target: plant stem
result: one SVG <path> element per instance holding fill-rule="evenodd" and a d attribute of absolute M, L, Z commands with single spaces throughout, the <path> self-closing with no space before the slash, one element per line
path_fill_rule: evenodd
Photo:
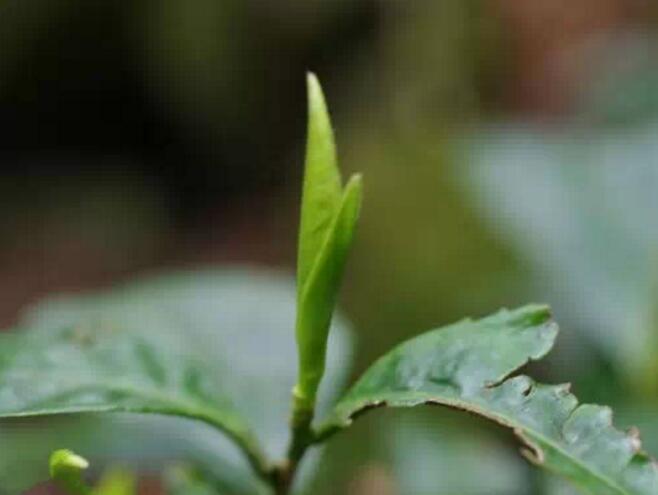
<path fill-rule="evenodd" d="M 271 482 L 275 495 L 288 495 L 294 478 L 294 472 L 289 464 L 285 461 L 284 463 L 276 467 L 272 474 Z"/>
<path fill-rule="evenodd" d="M 314 413 L 314 409 L 309 407 L 305 401 L 301 400 L 299 396 L 293 392 L 293 402 L 290 426 L 291 430 L 291 436 L 286 459 L 272 470 L 270 481 L 276 495 L 288 495 L 292 486 L 297 470 L 299 464 L 309 447 L 314 443 L 315 435 L 311 426 Z"/>

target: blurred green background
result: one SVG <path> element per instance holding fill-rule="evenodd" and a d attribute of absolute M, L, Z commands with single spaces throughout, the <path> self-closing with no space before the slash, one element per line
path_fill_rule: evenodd
<path fill-rule="evenodd" d="M 614 405 L 620 427 L 641 426 L 646 448 L 658 455 L 658 59 L 658 7 L 644 0 L 309 0 L 85 1 L 11 0 L 0 6 L 0 197 L 0 324 L 9 328 L 21 308 L 50 292 L 95 289 L 159 268 L 240 262 L 293 269 L 305 126 L 304 71 L 313 70 L 322 79 L 332 112 L 343 170 L 364 172 L 366 189 L 363 215 L 342 298 L 342 308 L 355 327 L 357 347 L 354 375 L 395 342 L 467 315 L 482 315 L 501 307 L 533 301 L 550 302 L 563 329 L 557 350 L 532 373 L 549 382 L 571 381 L 580 400 Z M 444 410 L 373 413 L 329 445 L 310 493 L 483 495 L 566 494 L 568 488 L 536 471 L 515 454 L 516 443 L 507 432 Z M 143 493 L 159 493 L 150 473 L 143 483 Z M 39 425 L 52 436 L 58 425 Z"/>

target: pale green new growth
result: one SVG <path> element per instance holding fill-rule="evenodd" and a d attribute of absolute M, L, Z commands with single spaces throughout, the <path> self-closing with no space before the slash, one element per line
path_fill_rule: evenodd
<path fill-rule="evenodd" d="M 91 495 L 92 491 L 85 483 L 82 474 L 83 471 L 89 467 L 88 461 L 82 457 L 69 450 L 61 449 L 52 453 L 50 458 L 49 465 L 50 476 L 60 487 L 68 492 L 72 495 Z"/>
<path fill-rule="evenodd" d="M 318 388 L 324 372 L 328 333 L 345 262 L 352 240 L 361 203 L 362 185 L 360 175 L 353 176 L 343 191 L 337 161 L 333 133 L 323 93 L 319 83 L 314 75 L 308 74 L 308 134 L 299 237 L 297 282 L 298 298 L 296 333 L 299 355 L 299 379 L 294 391 L 295 401 L 294 421 L 308 421 L 312 415 Z"/>
<path fill-rule="evenodd" d="M 524 455 L 539 466 L 565 477 L 591 495 L 658 495 L 658 466 L 642 449 L 637 431 L 623 432 L 614 427 L 610 408 L 579 403 L 566 385 L 546 386 L 516 372 L 529 361 L 541 359 L 552 349 L 558 330 L 546 306 L 534 305 L 500 312 L 480 320 L 465 320 L 406 341 L 376 361 L 338 402 L 322 424 L 312 427 L 317 392 L 324 373 L 328 334 L 347 254 L 352 243 L 362 197 L 361 177 L 353 176 L 343 189 L 337 163 L 333 133 L 322 90 L 315 76 L 308 75 L 309 122 L 298 253 L 296 331 L 299 367 L 294 394 L 291 441 L 286 459 L 275 463 L 265 455 L 246 418 L 255 411 L 248 396 L 256 397 L 266 414 L 253 416 L 262 433 L 271 431 L 267 420 L 274 416 L 272 395 L 282 398 L 293 378 L 293 370 L 278 377 L 254 372 L 253 364 L 261 355 L 236 347 L 236 336 L 248 333 L 250 341 L 273 343 L 287 338 L 293 312 L 280 334 L 274 333 L 277 311 L 295 300 L 294 292 L 286 292 L 288 299 L 279 297 L 280 285 L 268 285 L 267 278 L 228 272 L 181 274 L 146 280 L 100 295 L 47 304 L 26 315 L 19 326 L 26 330 L 0 336 L 0 418 L 106 412 L 150 413 L 196 419 L 226 434 L 241 448 L 259 480 L 223 471 L 224 484 L 192 470 L 172 474 L 167 485 L 168 494 L 259 493 L 289 494 L 299 462 L 309 447 L 348 427 L 358 415 L 374 407 L 446 406 L 473 413 L 511 429 L 524 444 Z M 135 478 L 122 470 L 108 472 L 95 490 L 86 485 L 82 475 L 89 462 L 69 450 L 59 450 L 50 455 L 50 477 L 70 495 L 135 495 Z M 234 381 L 247 375 L 249 380 L 235 387 Z M 262 314 L 252 321 L 256 306 Z"/>
<path fill-rule="evenodd" d="M 104 474 L 95 489 L 88 487 L 83 478 L 82 472 L 89 467 L 89 462 L 78 454 L 66 449 L 60 449 L 51 454 L 49 465 L 50 475 L 57 485 L 71 495 L 134 495 L 136 487 L 135 477 L 132 473 L 120 468 L 111 469 Z"/>
<path fill-rule="evenodd" d="M 322 89 L 315 75 L 309 73 L 307 77 L 308 120 L 306 154 L 298 248 L 297 275 L 300 295 L 321 248 L 328 230 L 338 210 L 342 194 L 341 176 L 338 168 L 334 135 Z"/>

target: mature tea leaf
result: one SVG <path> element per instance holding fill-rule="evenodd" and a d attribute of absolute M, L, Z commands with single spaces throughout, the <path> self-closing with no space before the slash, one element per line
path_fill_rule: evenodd
<path fill-rule="evenodd" d="M 60 326 L 53 320 L 51 328 L 42 328 L 14 336 L 11 346 L 3 346 L 0 364 L 0 417 L 31 416 L 86 412 L 115 412 L 158 413 L 198 419 L 224 431 L 242 446 L 254 463 L 262 462 L 260 451 L 247 425 L 226 395 L 220 380 L 193 350 L 201 343 L 186 343 L 185 320 L 180 320 L 180 331 L 170 331 L 177 318 L 186 318 L 148 303 L 133 304 L 128 301 L 136 295 L 128 292 L 109 297 L 105 302 L 100 302 L 105 314 L 90 312 L 84 317 Z M 128 317 L 108 316 L 107 312 L 120 312 L 122 305 L 132 313 Z"/>
<path fill-rule="evenodd" d="M 540 359 L 550 350 L 557 334 L 557 327 L 550 317 L 548 309 L 542 306 L 529 306 L 512 311 L 504 311 L 478 321 L 467 320 L 420 336 L 402 344 L 376 362 L 338 403 L 331 418 L 319 430 L 317 438 L 321 439 L 350 425 L 354 417 L 367 409 L 380 406 L 411 407 L 423 404 L 447 406 L 475 413 L 512 429 L 527 447 L 523 452 L 533 462 L 565 477 L 587 492 L 598 495 L 655 495 L 658 491 L 658 467 L 641 449 L 637 433 L 623 433 L 612 426 L 612 415 L 609 408 L 592 405 L 580 405 L 566 385 L 550 386 L 536 383 L 527 376 L 507 377 L 530 360 Z"/>
<path fill-rule="evenodd" d="M 127 411 L 183 416 L 203 421 L 228 432 L 248 453 L 253 463 L 262 461 L 253 440 L 252 428 L 263 441 L 268 454 L 279 457 L 288 442 L 284 426 L 289 407 L 288 394 L 296 378 L 295 345 L 289 336 L 295 320 L 295 290 L 291 279 L 271 272 L 251 269 L 226 269 L 180 273 L 151 277 L 100 294 L 54 298 L 40 304 L 26 315 L 20 325 L 27 330 L 0 336 L 0 417 L 104 411 Z M 169 451 L 176 456 L 182 443 L 190 453 L 190 442 L 209 456 L 214 452 L 239 467 L 230 471 L 232 475 L 244 468 L 232 449 L 203 425 L 194 426 L 184 421 L 168 425 L 160 436 L 174 443 L 173 433 L 181 437 Z M 323 393 L 334 393 L 345 372 L 339 365 L 350 351 L 345 330 L 338 321 L 331 344 L 330 378 Z M 144 445 L 154 445 L 154 440 L 141 441 L 138 432 L 133 432 L 138 451 Z M 143 434 L 155 434 L 157 429 L 140 427 Z M 322 403 L 326 404 L 330 397 L 324 394 Z M 163 443 L 160 452 L 169 448 Z"/>

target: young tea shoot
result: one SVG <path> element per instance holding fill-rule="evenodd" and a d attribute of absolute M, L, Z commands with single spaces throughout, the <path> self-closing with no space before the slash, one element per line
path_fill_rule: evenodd
<path fill-rule="evenodd" d="M 202 437 L 183 435 L 179 439 L 198 438 L 205 449 L 192 470 L 177 469 L 165 485 L 168 495 L 233 493 L 239 495 L 290 494 L 307 449 L 327 442 L 334 435 L 348 428 L 363 412 L 380 407 L 444 406 L 483 417 L 511 430 L 523 445 L 523 454 L 531 462 L 565 478 L 590 495 L 658 495 L 658 467 L 642 449 L 637 431 L 624 432 L 614 428 L 609 407 L 579 403 L 567 385 L 545 385 L 517 372 L 530 361 L 542 359 L 552 348 L 559 330 L 547 306 L 534 304 L 437 328 L 402 343 L 378 359 L 342 396 L 332 401 L 328 415 L 317 419 L 317 400 L 327 369 L 327 344 L 346 259 L 353 240 L 362 197 L 362 179 L 356 174 L 344 184 L 339 171 L 333 131 L 323 92 L 315 75 L 308 75 L 308 130 L 299 233 L 296 288 L 289 292 L 290 285 L 271 275 L 251 270 L 211 269 L 155 276 L 121 286 L 105 293 L 47 301 L 24 314 L 16 330 L 0 334 L 0 418 L 124 412 L 174 416 L 196 421 L 229 438 L 245 457 L 247 468 L 242 472 L 229 463 L 208 467 L 209 459 L 233 459 L 218 441 L 214 457 L 208 454 L 207 430 Z M 50 459 L 51 478 L 70 495 L 135 495 L 134 478 L 123 471 L 111 471 L 92 489 L 82 477 L 88 461 L 69 450 L 57 450 Z M 270 445 L 287 427 L 268 420 L 279 397 L 288 399 L 296 371 L 289 422 L 289 446 L 283 453 L 272 455 Z M 282 369 L 260 369 L 262 353 L 279 343 L 292 343 L 294 326 L 298 353 L 283 360 Z M 290 321 L 281 333 L 274 334 L 277 323 Z M 238 340 L 247 335 L 250 348 Z M 295 318 L 288 310 L 296 304 Z"/>

